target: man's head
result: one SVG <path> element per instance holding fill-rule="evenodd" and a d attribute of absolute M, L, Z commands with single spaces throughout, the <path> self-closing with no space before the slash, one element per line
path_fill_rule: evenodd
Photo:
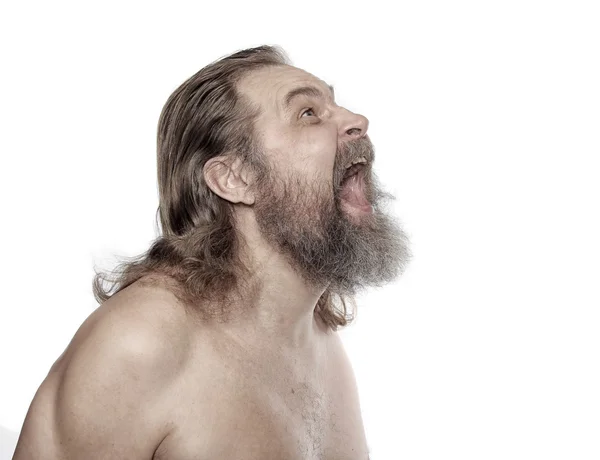
<path fill-rule="evenodd" d="M 255 287 L 250 281 L 255 274 L 244 257 L 244 233 L 252 223 L 259 229 L 260 236 L 276 251 L 284 255 L 289 263 L 309 285 L 325 288 L 314 310 L 331 329 L 347 325 L 346 300 L 361 288 L 389 282 L 399 275 L 408 258 L 406 238 L 399 226 L 381 211 L 381 201 L 392 196 L 381 191 L 372 168 L 375 153 L 367 136 L 368 119 L 336 105 L 332 87 L 308 73 L 291 65 L 284 51 L 276 47 L 262 46 L 240 51 L 206 66 L 178 87 L 165 104 L 158 124 L 157 159 L 161 235 L 137 261 L 123 263 L 113 271 L 114 294 L 144 276 L 159 274 L 175 281 L 174 292 L 187 305 L 221 305 L 214 310 L 197 312 L 206 319 L 227 319 L 226 306 Z M 100 283 L 111 279 L 98 272 L 92 285 L 98 302 L 111 297 Z M 359 175 L 343 183 L 347 165 L 355 159 L 367 162 Z M 361 211 L 357 205 L 366 200 L 371 204 Z M 334 305 L 335 295 L 341 300 L 341 305 Z"/>
<path fill-rule="evenodd" d="M 204 169 L 205 178 L 212 191 L 232 204 L 236 214 L 248 215 L 243 211 L 250 210 L 263 238 L 278 252 L 282 253 L 309 285 L 330 289 L 340 294 L 351 295 L 366 287 L 382 285 L 395 279 L 403 269 L 408 257 L 406 238 L 401 228 L 380 209 L 381 200 L 392 196 L 381 191 L 373 171 L 374 149 L 367 135 L 368 119 L 336 104 L 332 87 L 304 70 L 286 64 L 253 70 L 237 84 L 238 91 L 259 111 L 254 123 L 254 148 L 260 150 L 255 154 L 264 161 L 253 171 L 237 161 L 219 156 L 208 161 Z M 348 165 L 360 160 L 365 162 L 365 166 L 357 166 L 360 180 L 343 181 Z M 243 233 L 247 221 L 237 217 L 238 229 Z M 358 199 L 346 200 L 353 187 Z M 367 206 L 357 207 L 360 201 Z"/>

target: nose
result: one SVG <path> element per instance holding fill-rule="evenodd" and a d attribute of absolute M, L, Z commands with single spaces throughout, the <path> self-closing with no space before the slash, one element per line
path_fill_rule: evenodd
<path fill-rule="evenodd" d="M 368 119 L 364 116 L 344 109 L 344 113 L 341 118 L 339 137 L 343 141 L 355 140 L 363 137 L 366 135 L 369 123 Z"/>

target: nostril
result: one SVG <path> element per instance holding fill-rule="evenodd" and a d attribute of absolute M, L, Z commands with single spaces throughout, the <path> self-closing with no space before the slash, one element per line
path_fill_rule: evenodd
<path fill-rule="evenodd" d="M 347 134 L 349 135 L 360 134 L 361 132 L 360 128 L 350 128 L 352 129 L 347 130 Z"/>

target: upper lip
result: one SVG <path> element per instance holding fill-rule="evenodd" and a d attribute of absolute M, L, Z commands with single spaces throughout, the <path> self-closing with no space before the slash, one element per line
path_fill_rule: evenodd
<path fill-rule="evenodd" d="M 353 165 L 359 163 L 365 165 L 367 164 L 367 160 L 366 157 L 362 156 L 349 162 L 345 167 L 345 169 L 347 169 L 351 167 Z"/>

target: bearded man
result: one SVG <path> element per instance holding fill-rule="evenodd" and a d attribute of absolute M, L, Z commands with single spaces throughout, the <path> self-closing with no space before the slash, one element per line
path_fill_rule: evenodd
<path fill-rule="evenodd" d="M 374 149 L 367 135 L 368 119 L 335 104 L 333 88 L 313 75 L 291 65 L 283 49 L 265 46 L 240 51 L 210 64 L 183 83 L 169 98 L 159 119 L 158 138 L 159 215 L 162 234 L 141 257 L 120 264 L 111 277 L 97 272 L 92 289 L 100 305 L 84 322 L 33 397 L 16 450 L 14 459 L 241 460 L 367 460 L 368 450 L 354 374 L 337 331 L 351 322 L 346 306 L 360 290 L 394 281 L 402 272 L 409 258 L 408 241 L 399 224 L 381 210 L 382 201 L 393 197 L 379 188 L 373 169 Z M 112 282 L 112 295 L 101 283 Z"/>

